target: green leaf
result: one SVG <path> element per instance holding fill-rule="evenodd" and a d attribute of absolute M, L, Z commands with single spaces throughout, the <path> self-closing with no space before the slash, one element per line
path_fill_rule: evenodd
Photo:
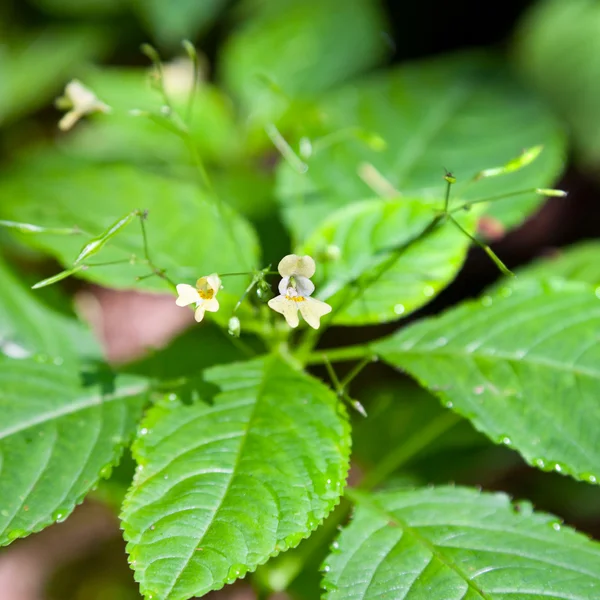
<path fill-rule="evenodd" d="M 588 167 L 595 167 L 600 159 L 600 115 L 597 108 L 600 101 L 600 64 L 596 58 L 600 50 L 600 6 L 593 0 L 574 0 L 565 3 L 557 0 L 537 3 L 524 20 L 516 38 L 515 56 L 522 73 L 543 97 L 548 104 L 558 112 L 570 128 L 578 157 Z"/>
<path fill-rule="evenodd" d="M 324 585 L 326 600 L 372 600 L 384 598 L 399 600 L 503 600 L 524 598 L 586 600 L 595 597 L 600 583 L 600 545 L 562 524 L 552 515 L 534 512 L 528 503 L 512 504 L 506 495 L 482 493 L 468 488 L 441 487 L 436 489 L 420 489 L 356 496 L 358 506 L 352 521 L 341 534 L 326 562 Z"/>
<path fill-rule="evenodd" d="M 24 242 L 43 249 L 54 256 L 67 268 L 71 267 L 86 242 L 104 232 L 123 214 L 138 209 L 150 211 L 146 222 L 151 258 L 161 268 L 167 269 L 168 275 L 177 283 L 186 282 L 192 284 L 201 276 L 214 272 L 232 272 L 246 270 L 258 263 L 258 246 L 255 234 L 248 223 L 227 206 L 223 209 L 225 224 L 221 219 L 215 201 L 193 184 L 131 167 L 115 165 L 87 166 L 60 158 L 54 159 L 43 155 L 37 160 L 29 161 L 5 175 L 0 186 L 0 216 L 45 226 L 77 226 L 90 236 L 21 236 Z M 136 283 L 135 277 L 151 273 L 144 263 L 143 238 L 138 224 L 132 223 L 115 236 L 90 263 L 122 260 L 126 263 L 82 270 L 77 274 L 91 281 L 117 288 L 139 288 L 161 291 L 169 290 L 164 281 L 155 276 Z M 227 282 L 227 289 L 236 292 L 245 287 L 244 281 Z M 135 264 L 126 264 L 132 255 L 136 256 Z"/>
<path fill-rule="evenodd" d="M 25 358 L 35 356 L 60 363 L 82 356 L 97 358 L 100 353 L 97 343 L 87 328 L 75 319 L 59 313 L 47 306 L 16 277 L 0 257 L 0 287 L 3 291 L 0 295 L 0 353 L 12 358 Z"/>
<path fill-rule="evenodd" d="M 600 286 L 600 241 L 585 241 L 557 251 L 551 256 L 536 260 L 535 262 L 519 271 L 519 275 L 521 279 L 529 278 L 533 279 L 552 278 L 563 278 L 568 280 L 584 282 L 594 286 Z"/>
<path fill-rule="evenodd" d="M 471 420 L 475 427 L 494 441 L 514 448 L 531 464 L 543 469 L 554 470 L 594 483 L 600 481 L 600 449 L 598 445 L 597 424 L 600 413 L 600 347 L 597 336 L 600 319 L 600 301 L 592 288 L 583 284 L 560 281 L 549 282 L 527 281 L 523 284 L 503 287 L 493 295 L 488 295 L 450 310 L 441 316 L 421 321 L 374 345 L 371 349 L 392 365 L 405 370 L 442 399 L 445 404 Z"/>
<path fill-rule="evenodd" d="M 339 259 L 321 262 L 315 278 L 319 297 L 329 299 L 334 309 L 334 323 L 350 325 L 385 322 L 398 319 L 425 304 L 454 278 L 464 260 L 470 240 L 450 223 L 442 221 L 429 230 L 436 217 L 435 209 L 442 208 L 441 203 L 418 199 L 398 198 L 387 200 L 373 200 L 354 203 L 333 213 L 313 233 L 303 248 L 304 252 L 318 257 L 333 253 Z M 474 231 L 476 210 L 460 218 L 468 230 Z"/>
<path fill-rule="evenodd" d="M 0 79 L 2 83 L 2 94 L 0 98 L 0 124 L 13 120 L 33 110 L 41 108 L 51 100 L 53 94 L 60 95 L 61 88 L 83 63 L 98 56 L 103 45 L 100 38 L 94 30 L 87 29 L 61 29 L 55 28 L 36 33 L 33 38 L 18 36 L 15 40 L 11 40 L 0 49 Z"/>
<path fill-rule="evenodd" d="M 139 469 L 124 505 L 122 517 L 132 565 L 143 594 L 163 600 L 182 600 L 217 589 L 253 570 L 271 556 L 295 546 L 315 529 L 338 501 L 347 475 L 349 456 L 349 428 L 345 412 L 332 392 L 316 380 L 294 369 L 277 357 L 271 357 L 208 370 L 205 378 L 222 389 L 210 404 L 158 406 L 149 413 L 140 437 L 133 446 Z"/>
<path fill-rule="evenodd" d="M 112 467 L 119 459 L 124 446 L 133 432 L 144 401 L 145 383 L 137 378 L 122 378 L 113 393 L 102 393 L 97 388 L 83 387 L 80 375 L 71 363 L 60 365 L 40 362 L 32 359 L 22 360 L 0 358 L 0 411 L 2 418 L 0 429 L 0 499 L 0 546 L 39 530 L 53 522 L 64 520 L 101 477 L 108 476 Z"/>
<path fill-rule="evenodd" d="M 159 44 L 171 49 L 179 45 L 183 39 L 194 39 L 209 26 L 226 4 L 227 0 L 179 0 L 175 3 L 168 3 L 161 0 L 130 0 L 131 4 L 154 37 Z"/>
<path fill-rule="evenodd" d="M 463 201 L 525 189 L 551 186 L 563 168 L 565 141 L 559 126 L 548 110 L 511 78 L 503 64 L 480 55 L 459 55 L 407 65 L 348 86 L 320 102 L 318 108 L 325 124 L 325 130 L 314 134 L 312 156 L 307 159 L 308 171 L 302 175 L 281 162 L 279 173 L 279 196 L 287 225 L 298 240 L 302 240 L 333 210 L 371 196 L 372 191 L 357 174 L 366 164 L 372 166 L 397 190 L 407 197 L 443 198 L 445 190 L 444 168 L 449 169 L 456 178 L 451 206 Z M 508 227 L 518 224 L 544 200 L 533 193 L 488 204 L 487 211 Z M 524 149 L 543 144 L 544 150 L 536 161 L 518 171 L 468 184 L 482 170 L 508 163 Z M 323 134 L 348 131 L 359 128 L 385 140 L 387 149 L 378 151 L 350 135 L 336 143 L 326 143 Z"/>
<path fill-rule="evenodd" d="M 355 0 L 350 4 L 342 0 L 282 0 L 275 3 L 246 2 L 247 14 L 224 48 L 221 61 L 221 75 L 227 87 L 242 100 L 247 110 L 252 116 L 272 117 L 279 107 L 287 105 L 289 99 L 309 98 L 376 64 L 387 51 L 381 32 L 385 25 L 377 5 L 369 0 Z M 279 90 L 279 94 L 273 91 L 273 86 Z M 264 82 L 265 77 L 271 85 Z"/>

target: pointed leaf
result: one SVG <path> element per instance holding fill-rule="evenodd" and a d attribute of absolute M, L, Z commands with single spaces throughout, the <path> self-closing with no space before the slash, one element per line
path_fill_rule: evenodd
<path fill-rule="evenodd" d="M 315 529 L 338 501 L 347 475 L 349 456 L 349 428 L 345 412 L 332 392 L 315 379 L 295 370 L 279 358 L 273 357 L 207 370 L 207 379 L 222 389 L 211 404 L 158 406 L 149 413 L 134 449 L 139 469 L 124 505 L 122 519 L 132 565 L 144 595 L 163 600 L 184 600 L 219 588 L 253 570 L 271 556 L 294 546 Z"/>
<path fill-rule="evenodd" d="M 59 365 L 27 359 L 21 360 L 0 358 L 0 512 L 0 545 L 39 530 L 53 522 L 64 520 L 100 478 L 108 476 L 112 465 L 118 461 L 124 446 L 133 432 L 143 404 L 146 384 L 138 378 L 122 378 L 113 392 L 103 394 L 97 387 L 83 387 L 79 373 L 69 362 Z"/>
<path fill-rule="evenodd" d="M 378 600 L 384 598 L 400 600 L 514 600 L 528 598 L 555 600 L 589 600 L 596 597 L 600 584 L 600 545 L 560 523 L 559 519 L 547 514 L 534 512 L 528 503 L 512 504 L 506 495 L 482 493 L 468 488 L 441 487 L 436 489 L 421 489 L 356 496 L 358 507 L 352 521 L 341 534 L 326 562 L 324 583 L 326 600 Z"/>
<path fill-rule="evenodd" d="M 548 283 L 527 280 L 521 285 L 505 286 L 496 292 L 448 311 L 441 316 L 421 321 L 374 345 L 372 349 L 391 364 L 407 371 L 442 399 L 450 407 L 471 420 L 477 429 L 488 435 L 493 441 L 513 447 L 531 464 L 544 469 L 553 469 L 593 483 L 600 481 L 600 446 L 598 442 L 598 424 L 600 417 L 600 345 L 597 340 L 600 329 L 600 300 L 594 290 L 584 284 L 556 281 Z"/>

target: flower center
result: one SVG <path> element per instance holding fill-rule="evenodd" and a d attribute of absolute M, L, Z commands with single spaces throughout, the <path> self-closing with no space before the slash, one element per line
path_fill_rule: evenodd
<path fill-rule="evenodd" d="M 214 296 L 214 290 L 211 288 L 206 287 L 208 288 L 203 289 L 199 289 L 197 290 L 200 297 L 204 300 L 209 300 L 213 298 Z"/>
<path fill-rule="evenodd" d="M 295 288 L 290 286 L 288 288 L 285 296 L 287 300 L 291 300 L 295 302 L 301 302 L 305 301 L 305 300 L 304 296 L 299 295 L 296 289 Z"/>

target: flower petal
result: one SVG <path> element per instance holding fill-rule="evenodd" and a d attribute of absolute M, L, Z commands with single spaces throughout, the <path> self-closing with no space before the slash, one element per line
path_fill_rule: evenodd
<path fill-rule="evenodd" d="M 206 311 L 213 312 L 217 312 L 219 309 L 219 304 L 218 300 L 214 297 L 211 299 L 203 300 L 202 305 L 202 306 Z"/>
<path fill-rule="evenodd" d="M 206 278 L 209 285 L 214 291 L 215 293 L 215 297 L 221 286 L 221 281 L 218 275 L 219 274 L 214 273 L 209 275 Z"/>
<path fill-rule="evenodd" d="M 281 279 L 278 285 L 278 290 L 280 294 L 284 296 L 286 295 L 289 284 L 290 277 L 286 276 Z"/>
<path fill-rule="evenodd" d="M 178 284 L 176 288 L 179 295 L 176 301 L 176 305 L 183 307 L 200 301 L 201 299 L 197 291 L 193 286 L 186 284 Z"/>
<path fill-rule="evenodd" d="M 320 327 L 320 318 L 325 315 L 331 312 L 332 308 L 326 303 L 311 297 L 306 297 L 304 301 L 298 303 L 298 307 L 304 319 L 312 328 L 317 329 Z"/>
<path fill-rule="evenodd" d="M 311 280 L 304 276 L 300 275 L 296 275 L 294 278 L 296 282 L 296 289 L 299 295 L 306 297 L 311 295 L 315 291 L 315 286 Z"/>
<path fill-rule="evenodd" d="M 292 300 L 287 299 L 285 295 L 280 295 L 268 301 L 268 306 L 284 316 L 289 326 L 293 328 L 297 327 L 299 323 L 298 310 L 298 303 Z"/>
<path fill-rule="evenodd" d="M 314 260 L 309 255 L 302 256 L 298 256 L 293 253 L 282 258 L 278 265 L 278 270 L 281 276 L 284 277 L 294 275 L 300 275 L 309 278 L 314 275 L 316 268 Z"/>
<path fill-rule="evenodd" d="M 203 320 L 205 312 L 205 306 L 206 305 L 202 304 L 196 308 L 194 315 L 194 317 L 197 322 L 201 322 Z"/>

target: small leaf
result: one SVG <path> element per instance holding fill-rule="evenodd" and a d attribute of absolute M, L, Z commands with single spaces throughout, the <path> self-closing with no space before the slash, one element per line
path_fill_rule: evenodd
<path fill-rule="evenodd" d="M 421 321 L 374 345 L 372 349 L 387 362 L 408 372 L 455 410 L 472 421 L 475 427 L 495 442 L 514 448 L 531 464 L 540 468 L 567 474 L 593 483 L 600 482 L 600 448 L 597 443 L 600 387 L 600 345 L 597 340 L 600 327 L 600 301 L 593 289 L 584 284 L 561 281 L 541 282 L 527 279 L 520 283 L 505 285 L 494 293 L 447 311 L 442 316 Z"/>
<path fill-rule="evenodd" d="M 509 161 L 504 165 L 500 167 L 484 169 L 475 176 L 475 180 L 511 173 L 519 170 L 527 166 L 537 159 L 543 149 L 543 145 L 538 145 L 525 150 L 517 157 Z"/>
<path fill-rule="evenodd" d="M 564 525 L 553 515 L 534 512 L 528 503 L 512 504 L 506 495 L 484 493 L 468 488 L 441 487 L 436 489 L 420 489 L 372 494 L 353 494 L 359 504 L 353 520 L 342 532 L 325 564 L 324 597 L 328 600 L 378 600 L 385 597 L 400 600 L 502 600 L 528 598 L 587 600 L 595 597 L 600 586 L 600 545 Z"/>
<path fill-rule="evenodd" d="M 124 446 L 133 432 L 144 402 L 146 383 L 138 378 L 121 378 L 114 391 L 103 393 L 95 387 L 84 387 L 76 366 L 69 362 L 58 365 L 39 355 L 35 358 L 18 360 L 0 357 L 0 463 L 2 467 L 0 474 L 0 546 L 39 530 L 56 521 L 64 520 L 101 477 L 106 477 L 119 458 Z"/>
<path fill-rule="evenodd" d="M 347 475 L 349 456 L 349 428 L 345 412 L 332 392 L 316 380 L 293 369 L 279 358 L 273 357 L 207 370 L 206 379 L 223 389 L 210 404 L 158 406 L 150 411 L 134 447 L 139 469 L 124 505 L 122 517 L 128 552 L 143 594 L 164 600 L 184 600 L 217 589 L 253 570 L 271 556 L 295 546 L 315 529 L 338 501 Z"/>
<path fill-rule="evenodd" d="M 411 198 L 396 198 L 358 202 L 335 212 L 316 229 L 303 247 L 303 252 L 318 256 L 335 249 L 338 259 L 320 263 L 316 276 L 318 296 L 328 300 L 334 308 L 334 322 L 347 325 L 357 325 L 395 320 L 408 314 L 428 302 L 453 279 L 463 262 L 469 243 L 468 237 L 455 230 L 451 223 L 442 222 L 436 212 L 443 202 Z M 469 231 L 474 229 L 477 210 L 460 216 Z"/>
<path fill-rule="evenodd" d="M 71 276 L 84 269 L 86 267 L 83 265 L 78 265 L 76 267 L 62 271 L 52 276 L 38 282 L 33 285 L 31 289 L 39 289 L 53 284 L 63 280 Z"/>

